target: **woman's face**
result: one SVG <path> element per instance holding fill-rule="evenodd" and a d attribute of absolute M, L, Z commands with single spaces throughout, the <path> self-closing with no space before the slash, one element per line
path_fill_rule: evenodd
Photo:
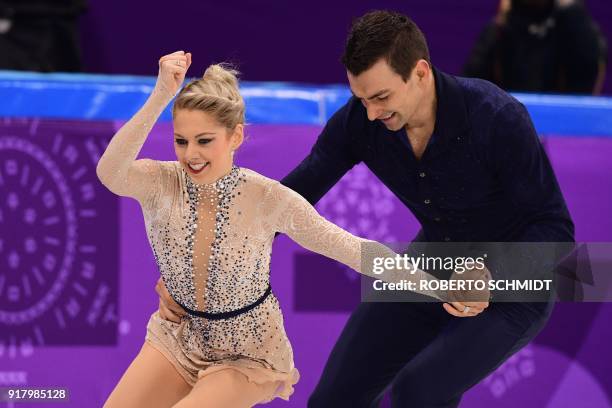
<path fill-rule="evenodd" d="M 215 117 L 203 111 L 195 110 L 180 109 L 175 112 L 173 121 L 174 133 L 174 146 L 177 159 L 195 183 L 202 184 L 209 184 L 229 173 L 233 164 L 233 152 L 242 143 L 243 135 L 243 127 L 240 123 L 231 131 L 217 121 Z"/>

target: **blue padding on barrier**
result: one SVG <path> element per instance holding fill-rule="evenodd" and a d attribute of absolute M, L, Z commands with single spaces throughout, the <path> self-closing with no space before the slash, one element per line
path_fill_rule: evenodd
<path fill-rule="evenodd" d="M 127 120 L 139 109 L 154 86 L 155 78 L 151 77 L 78 74 L 48 74 L 0 71 L 0 117 L 34 117 L 91 120 Z M 244 81 L 240 86 L 247 106 L 247 122 L 254 124 L 292 124 L 323 125 L 332 114 L 348 100 L 350 93 L 348 87 L 339 85 L 323 86 L 303 85 L 288 83 L 257 83 Z M 539 133 L 553 135 L 590 136 L 612 136 L 612 98 L 604 97 L 543 95 L 531 94 L 514 94 L 529 110 Z M 161 120 L 171 120 L 170 112 L 166 109 Z"/>
<path fill-rule="evenodd" d="M 594 135 L 607 136 L 612 136 L 612 98 L 606 97 L 578 96 L 545 95 L 535 94 L 518 94 L 512 94 L 523 103 L 527 108 L 539 133 L 560 135 L 581 136 L 590 136 Z"/>

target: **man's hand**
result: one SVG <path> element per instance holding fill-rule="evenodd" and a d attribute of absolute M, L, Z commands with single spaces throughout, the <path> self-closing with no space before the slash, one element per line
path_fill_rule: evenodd
<path fill-rule="evenodd" d="M 480 291 L 476 290 L 453 291 L 449 291 L 448 296 L 451 301 L 443 304 L 444 309 L 450 314 L 457 317 L 473 317 L 483 312 L 489 305 L 490 293 L 488 289 L 488 282 L 491 278 L 490 272 L 486 267 L 480 268 L 475 267 L 460 274 L 455 272 L 451 277 L 451 280 L 459 280 L 468 281 L 482 280 L 485 285 L 485 289 Z"/>
<path fill-rule="evenodd" d="M 181 319 L 186 313 L 174 300 L 169 293 L 164 284 L 161 278 L 156 283 L 155 289 L 158 294 L 160 299 L 159 304 L 159 314 L 163 319 L 175 322 L 180 323 Z"/>

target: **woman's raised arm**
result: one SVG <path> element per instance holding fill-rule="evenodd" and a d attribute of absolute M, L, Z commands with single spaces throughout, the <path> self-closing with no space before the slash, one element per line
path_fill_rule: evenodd
<path fill-rule="evenodd" d="M 114 135 L 98 163 L 96 170 L 98 178 L 109 190 L 118 195 L 132 197 L 142 202 L 149 198 L 157 185 L 159 180 L 159 164 L 153 160 L 147 159 L 135 160 L 153 126 L 163 111 L 182 85 L 187 71 L 191 63 L 191 54 L 179 51 L 162 57 L 159 61 L 159 71 L 156 84 L 151 94 L 141 109 Z"/>

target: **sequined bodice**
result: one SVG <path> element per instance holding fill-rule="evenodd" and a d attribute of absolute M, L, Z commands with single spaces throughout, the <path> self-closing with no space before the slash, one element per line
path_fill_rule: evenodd
<path fill-rule="evenodd" d="M 160 206 L 142 209 L 146 212 L 148 236 L 166 286 L 175 299 L 190 309 L 214 313 L 225 312 L 241 308 L 257 300 L 264 292 L 269 284 L 269 266 L 272 240 L 274 232 L 264 226 L 264 219 L 261 205 L 264 201 L 266 190 L 266 179 L 248 170 L 234 166 L 228 174 L 211 185 L 196 185 L 177 163 L 166 163 L 166 177 L 176 177 L 175 181 L 167 180 L 166 185 L 176 186 L 177 191 L 160 197 Z M 172 211 L 171 201 L 180 196 L 181 204 Z"/>

